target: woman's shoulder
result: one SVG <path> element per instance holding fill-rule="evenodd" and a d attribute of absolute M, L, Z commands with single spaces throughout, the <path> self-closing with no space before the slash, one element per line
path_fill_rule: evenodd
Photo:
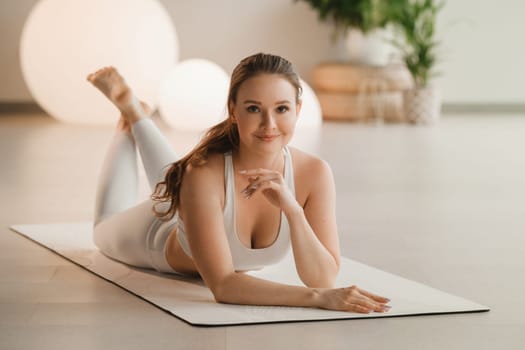
<path fill-rule="evenodd" d="M 202 208 L 202 203 L 206 203 L 209 205 L 217 204 L 222 208 L 224 205 L 224 156 L 220 154 L 209 156 L 206 161 L 198 165 L 189 165 L 186 169 L 182 180 L 180 197 L 182 201 L 179 208 L 181 219 L 185 219 L 187 205 L 200 205 Z"/>
<path fill-rule="evenodd" d="M 180 204 L 178 209 L 180 214 L 180 217 L 186 225 L 189 221 L 188 213 L 193 212 L 191 218 L 195 218 L 197 211 L 201 215 L 209 215 L 220 214 L 224 205 L 224 155 L 210 155 L 205 161 L 195 165 L 188 165 L 185 170 L 180 189 Z"/>
<path fill-rule="evenodd" d="M 189 164 L 185 171 L 184 178 L 185 182 L 191 183 L 192 185 L 204 182 L 209 185 L 216 184 L 222 186 L 224 179 L 221 175 L 224 174 L 224 154 L 212 154 L 207 157 L 206 161 L 200 164 L 196 165 Z"/>
<path fill-rule="evenodd" d="M 328 162 L 318 157 L 295 148 L 289 147 L 293 163 L 296 198 L 303 207 L 311 194 L 317 191 L 326 189 L 333 186 L 333 174 Z"/>
<path fill-rule="evenodd" d="M 224 155 L 222 154 L 215 153 L 208 156 L 205 161 L 200 164 L 196 165 L 189 164 L 184 175 L 190 177 L 205 177 L 212 176 L 217 177 L 217 174 L 224 171 Z"/>
<path fill-rule="evenodd" d="M 329 166 L 328 162 L 316 156 L 301 150 L 293 147 L 288 147 L 293 161 L 294 171 L 296 174 L 308 174 L 308 176 L 317 175 L 328 172 L 331 173 L 330 164 Z"/>

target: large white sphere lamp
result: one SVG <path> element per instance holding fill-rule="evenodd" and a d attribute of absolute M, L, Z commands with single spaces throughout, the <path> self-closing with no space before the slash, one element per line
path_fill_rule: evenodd
<path fill-rule="evenodd" d="M 189 59 L 179 63 L 172 68 L 166 76 L 159 93 L 159 112 L 161 116 L 171 127 L 182 130 L 195 131 L 203 131 L 224 119 L 227 115 L 226 102 L 229 84 L 229 76 L 221 67 L 210 61 L 203 59 Z"/>
<path fill-rule="evenodd" d="M 40 0 L 32 10 L 24 26 L 21 39 L 20 52 L 22 72 L 28 87 L 33 97 L 44 110 L 57 119 L 66 122 L 86 124 L 115 124 L 117 110 L 93 87 L 85 80 L 88 74 L 104 66 L 115 66 L 124 77 L 139 98 L 154 107 L 157 103 L 158 90 L 161 80 L 178 59 L 178 42 L 174 26 L 169 15 L 159 1 L 155 0 Z"/>

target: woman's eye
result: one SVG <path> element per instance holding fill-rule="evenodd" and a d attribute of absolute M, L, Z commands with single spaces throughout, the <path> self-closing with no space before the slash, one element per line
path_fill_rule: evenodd
<path fill-rule="evenodd" d="M 255 113 L 259 111 L 259 108 L 257 106 L 251 105 L 253 106 L 248 106 L 247 109 L 248 112 Z"/>
<path fill-rule="evenodd" d="M 278 112 L 280 113 L 284 113 L 288 111 L 290 109 L 286 106 L 279 106 L 277 109 Z"/>

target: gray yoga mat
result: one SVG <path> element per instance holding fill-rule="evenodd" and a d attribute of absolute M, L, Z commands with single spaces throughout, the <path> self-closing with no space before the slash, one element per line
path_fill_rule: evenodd
<path fill-rule="evenodd" d="M 193 325 L 204 326 L 224 326 L 267 323 L 333 320 L 406 316 L 490 311 L 487 307 L 465 299 L 369 266 L 347 258 L 342 259 L 341 268 L 336 285 L 341 286 L 356 285 L 371 292 L 389 297 L 392 308 L 388 313 L 357 314 L 309 308 L 230 305 L 216 303 L 209 289 L 198 279 L 188 278 L 172 274 L 161 274 L 154 271 L 134 268 L 108 258 L 100 253 L 92 241 L 92 224 L 87 222 L 33 225 L 15 225 L 10 228 L 71 261 L 179 318 Z M 296 273 L 291 254 L 280 263 L 249 274 L 278 282 L 295 285 L 302 285 Z"/>

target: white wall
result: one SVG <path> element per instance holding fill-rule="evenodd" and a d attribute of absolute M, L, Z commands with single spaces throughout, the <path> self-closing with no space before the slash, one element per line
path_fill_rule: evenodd
<path fill-rule="evenodd" d="M 317 21 L 317 14 L 306 4 L 288 0 L 161 0 L 173 19 L 179 35 L 181 59 L 200 57 L 213 60 L 229 72 L 241 58 L 258 50 L 280 54 L 290 59 L 295 65 L 298 71 L 307 81 L 312 67 L 319 62 L 343 58 L 341 45 L 332 44 L 330 40 L 331 26 Z M 525 103 L 525 89 L 521 86 L 525 81 L 525 71 L 521 68 L 525 58 L 525 44 L 521 44 L 520 34 L 525 32 L 525 21 L 520 20 L 525 12 L 525 0 L 449 0 L 440 16 L 438 28 L 443 44 L 441 49 L 442 59 L 439 69 L 443 73 L 438 82 L 442 90 L 444 102 L 461 103 Z M 31 101 L 31 97 L 22 77 L 18 60 L 18 43 L 25 18 L 37 0 L 0 0 L 0 41 L 1 45 L 0 64 L 0 102 Z"/>
<path fill-rule="evenodd" d="M 21 101 L 31 101 L 32 99 L 23 79 L 19 62 L 19 42 L 24 22 L 36 0 L 0 0 L 0 102 Z"/>
<path fill-rule="evenodd" d="M 211 59 L 230 72 L 240 59 L 255 52 L 262 51 L 279 54 L 291 60 L 300 74 L 307 79 L 310 71 L 313 66 L 323 60 L 338 57 L 338 48 L 330 42 L 331 25 L 319 23 L 316 13 L 311 10 L 307 4 L 297 3 L 292 0 L 181 0 L 175 1 L 163 0 L 164 4 L 172 16 L 179 34 L 182 58 L 201 57 Z"/>
<path fill-rule="evenodd" d="M 445 102 L 466 103 L 514 103 L 525 104 L 525 40 L 523 36 L 525 32 L 525 0 L 448 0 L 440 16 L 438 28 L 443 44 L 441 49 L 442 61 L 439 68 L 444 74 L 439 80 Z"/>

